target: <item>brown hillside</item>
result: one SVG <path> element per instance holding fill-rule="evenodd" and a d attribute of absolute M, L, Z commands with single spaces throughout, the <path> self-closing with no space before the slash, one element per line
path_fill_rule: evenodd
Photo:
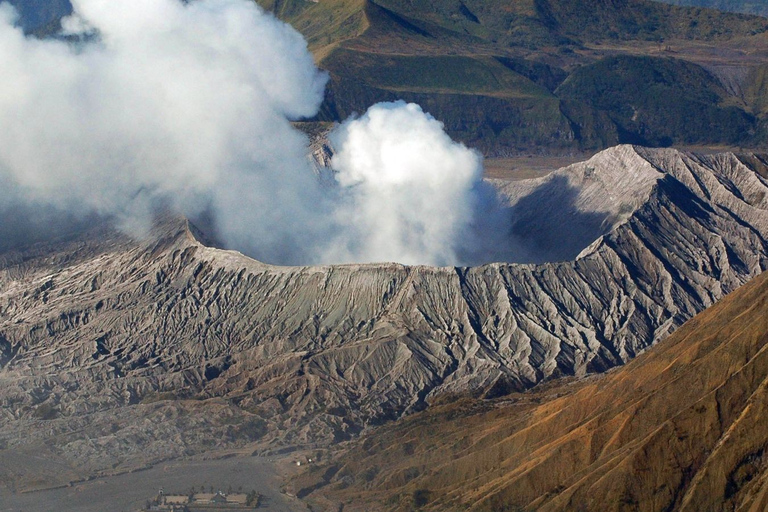
<path fill-rule="evenodd" d="M 569 155 L 576 151 L 592 151 L 622 143 L 651 146 L 763 148 L 768 132 L 768 115 L 761 71 L 768 63 L 768 19 L 706 9 L 677 7 L 646 0 L 446 0 L 439 2 L 420 0 L 257 0 L 263 6 L 304 34 L 319 66 L 330 75 L 324 103 L 314 121 L 337 122 L 365 111 L 376 102 L 400 100 L 417 103 L 444 124 L 450 136 L 490 156 L 505 157 L 523 154 Z"/>
<path fill-rule="evenodd" d="M 304 494 L 319 485 L 309 498 L 317 507 L 342 502 L 345 511 L 371 509 L 408 510 L 581 510 L 704 511 L 725 510 L 762 511 L 768 509 L 768 348 L 768 275 L 762 275 L 690 321 L 668 339 L 621 369 L 581 382 L 563 382 L 494 402 L 463 400 L 434 408 L 374 432 L 338 458 L 334 467 L 315 468 L 296 482 Z"/>

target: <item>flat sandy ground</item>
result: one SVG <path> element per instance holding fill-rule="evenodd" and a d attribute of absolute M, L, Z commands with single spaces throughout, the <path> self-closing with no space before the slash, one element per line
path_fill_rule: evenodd
<path fill-rule="evenodd" d="M 488 158 L 484 159 L 485 178 L 513 181 L 542 177 L 557 169 L 589 159 L 594 153 L 585 153 L 568 156 L 542 156 L 538 155 L 503 158 Z"/>
<path fill-rule="evenodd" d="M 153 498 L 161 486 L 168 493 L 184 493 L 192 487 L 199 489 L 204 484 L 207 493 L 210 486 L 225 491 L 231 486 L 235 490 L 241 486 L 245 492 L 255 490 L 266 496 L 261 509 L 272 512 L 307 512 L 307 508 L 297 500 L 281 493 L 274 463 L 263 457 L 245 457 L 220 460 L 192 460 L 168 462 L 146 470 L 83 482 L 65 488 L 33 492 L 26 494 L 0 494 L 0 512 L 134 512 L 140 509 L 148 499 Z"/>
<path fill-rule="evenodd" d="M 546 175 L 553 171 L 575 163 L 586 161 L 593 156 L 596 152 L 585 152 L 566 156 L 526 155 L 502 158 L 484 158 L 485 177 L 487 178 L 511 181 L 538 178 Z M 703 154 L 711 154 L 727 152 L 743 153 L 768 151 L 768 149 L 743 148 L 728 146 L 707 146 L 681 145 L 674 147 L 675 149 Z"/>

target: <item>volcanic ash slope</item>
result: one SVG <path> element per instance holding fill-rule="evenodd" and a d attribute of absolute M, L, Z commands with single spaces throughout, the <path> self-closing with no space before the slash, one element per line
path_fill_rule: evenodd
<path fill-rule="evenodd" d="M 454 399 L 376 429 L 340 449 L 326 463 L 313 466 L 291 481 L 293 491 L 307 500 L 315 511 L 338 510 L 342 503 L 345 511 L 407 510 L 495 512 L 503 510 L 550 511 L 599 511 L 688 512 L 734 510 L 757 512 L 768 510 L 768 460 L 764 451 L 768 441 L 768 275 L 763 274 L 691 320 L 657 346 L 616 371 L 579 380 L 562 379 L 523 393 L 513 393 L 497 400 Z"/>
<path fill-rule="evenodd" d="M 235 253 L 206 247 L 187 223 L 168 221 L 157 228 L 151 240 L 138 243 L 111 231 L 93 231 L 76 239 L 0 255 L 0 445 L 0 467 L 0 477 L 7 485 L 32 486 L 36 471 L 19 463 L 41 450 L 68 470 L 50 477 L 62 479 L 103 470 L 115 471 L 162 459 L 209 450 L 212 445 L 268 447 L 324 443 L 348 438 L 362 429 L 425 407 L 431 398 L 446 393 L 472 391 L 488 397 L 528 387 L 548 377 L 600 371 L 625 362 L 766 268 L 768 224 L 767 168 L 759 157 L 728 154 L 705 156 L 621 145 L 538 180 L 501 184 L 513 223 L 509 234 L 531 260 L 550 262 L 523 264 L 498 263 L 472 268 L 407 267 L 395 264 L 294 267 L 271 267 Z"/>

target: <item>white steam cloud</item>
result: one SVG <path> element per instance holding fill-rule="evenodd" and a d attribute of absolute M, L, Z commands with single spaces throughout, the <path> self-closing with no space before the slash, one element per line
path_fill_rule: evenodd
<path fill-rule="evenodd" d="M 268 260 L 288 260 L 297 255 L 297 240 L 311 233 L 310 220 L 319 201 L 311 174 L 305 172 L 305 139 L 290 126 L 289 119 L 314 114 L 322 100 L 325 78 L 315 67 L 302 36 L 246 0 L 209 0 L 184 4 L 176 0 L 74 0 L 75 17 L 64 22 L 65 30 L 95 30 L 92 40 L 75 45 L 61 40 L 40 40 L 26 37 L 14 25 L 14 12 L 7 3 L 0 6 L 0 58 L 5 70 L 0 86 L 0 172 L 15 185 L 12 190 L 3 190 L 4 199 L 49 204 L 64 210 L 117 216 L 122 225 L 138 230 L 150 223 L 152 207 L 163 201 L 190 215 L 212 207 L 222 236 L 245 249 L 247 239 L 259 240 L 258 255 Z"/>
<path fill-rule="evenodd" d="M 114 218 L 123 228 L 138 234 L 147 229 L 157 208 L 171 208 L 190 216 L 210 214 L 218 235 L 226 244 L 265 261 L 282 264 L 387 261 L 430 264 L 454 264 L 475 258 L 465 248 L 475 244 L 476 212 L 494 200 L 482 183 L 481 157 L 449 139 L 438 122 L 415 105 L 400 103 L 374 106 L 366 115 L 342 124 L 330 137 L 338 151 L 332 162 L 335 187 L 322 187 L 307 162 L 308 141 L 289 121 L 316 114 L 322 99 L 327 76 L 317 70 L 300 34 L 247 0 L 73 0 L 74 14 L 62 23 L 64 38 L 41 40 L 25 36 L 15 25 L 15 11 L 7 4 L 0 4 L 0 60 L 5 68 L 0 90 L 0 211 L 8 219 L 8 212 L 65 213 L 80 220 L 94 214 Z"/>
<path fill-rule="evenodd" d="M 424 112 L 418 105 L 398 103 L 374 105 L 362 118 L 346 121 L 331 135 L 331 141 L 338 150 L 331 161 L 338 183 L 346 193 L 346 202 L 336 213 L 338 222 L 346 228 L 342 230 L 343 243 L 335 243 L 327 258 L 332 261 L 397 261 L 409 264 L 427 263 L 445 265 L 457 262 L 457 242 L 466 238 L 473 219 L 477 198 L 473 190 L 482 178 L 482 160 L 480 155 L 455 142 L 444 132 L 442 124 Z"/>

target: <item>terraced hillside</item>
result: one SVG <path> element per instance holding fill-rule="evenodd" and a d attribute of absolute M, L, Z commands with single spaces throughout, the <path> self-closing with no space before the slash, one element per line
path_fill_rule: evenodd
<path fill-rule="evenodd" d="M 626 362 L 768 266 L 768 167 L 762 156 L 706 156 L 622 146 L 535 180 L 497 183 L 509 203 L 510 233 L 520 249 L 520 263 L 499 263 L 473 268 L 407 267 L 393 264 L 274 268 L 235 253 L 206 247 L 186 222 L 167 220 L 149 240 L 136 242 L 110 230 L 94 230 L 73 238 L 2 254 L 0 273 L 0 485 L 21 489 L 59 484 L 96 473 L 120 471 L 167 459 L 217 448 L 257 450 L 320 446 L 349 438 L 367 428 L 422 409 L 442 395 L 467 392 L 490 397 L 525 389 L 550 377 L 595 373 Z M 50 461 L 41 472 L 37 455 Z"/>

